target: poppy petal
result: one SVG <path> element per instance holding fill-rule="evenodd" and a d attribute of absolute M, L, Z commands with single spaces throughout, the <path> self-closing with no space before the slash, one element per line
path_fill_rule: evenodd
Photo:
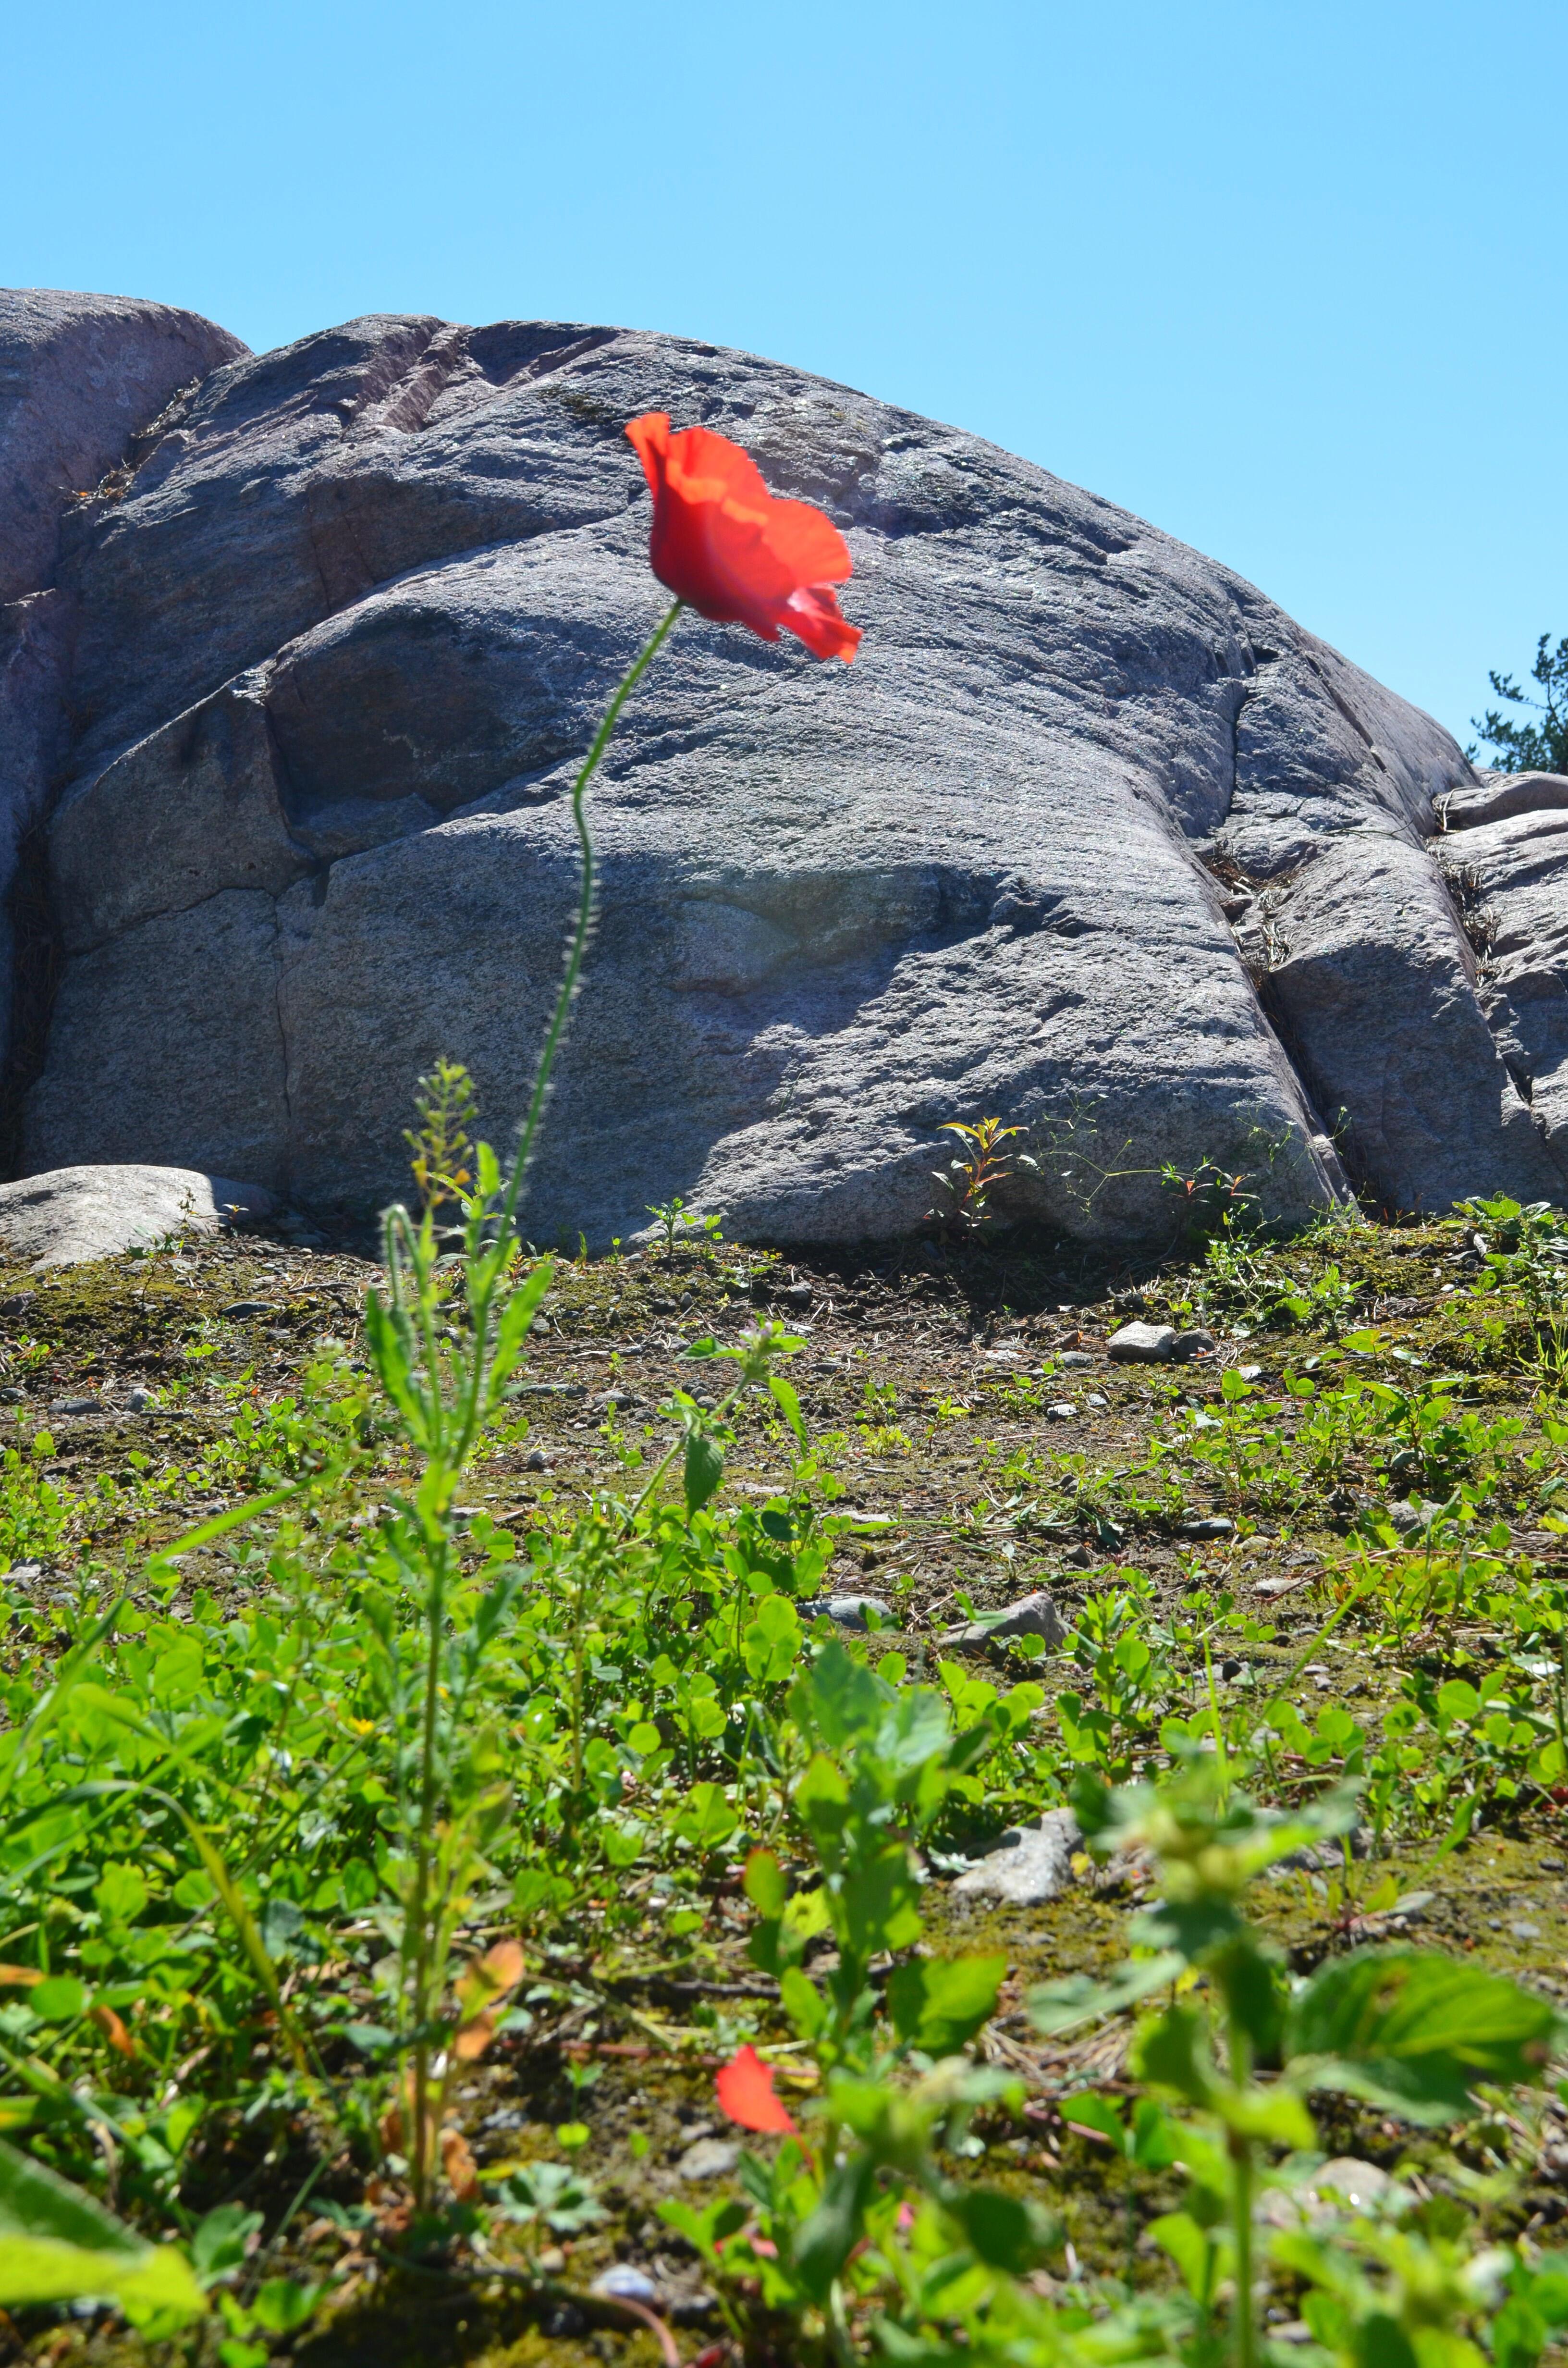
<path fill-rule="evenodd" d="M 853 562 L 843 536 L 822 511 L 801 501 L 773 499 L 767 516 L 766 529 L 769 552 L 799 586 L 846 580 L 852 573 Z"/>
<path fill-rule="evenodd" d="M 648 413 L 629 423 L 625 432 L 639 457 L 651 490 L 657 500 L 662 490 L 670 437 L 670 423 L 668 414 Z"/>
<path fill-rule="evenodd" d="M 835 593 L 829 585 L 822 584 L 801 587 L 790 598 L 778 620 L 820 658 L 842 656 L 846 664 L 851 662 L 863 632 L 842 617 Z"/>
<path fill-rule="evenodd" d="M 781 628 L 794 633 L 816 656 L 851 659 L 862 634 L 843 619 L 830 586 L 851 576 L 854 563 L 843 537 L 824 512 L 809 503 L 773 497 L 752 457 L 718 432 L 696 426 L 672 434 L 668 414 L 648 412 L 629 424 L 626 432 L 641 461 L 654 501 L 649 556 L 654 574 L 676 597 L 713 621 L 743 623 L 760 637 L 776 642 Z"/>
<path fill-rule="evenodd" d="M 715 2086 L 719 2105 L 728 2117 L 743 2127 L 758 2132 L 793 2132 L 797 2127 L 780 2100 L 774 2094 L 772 2072 L 747 2044 L 716 2075 Z"/>

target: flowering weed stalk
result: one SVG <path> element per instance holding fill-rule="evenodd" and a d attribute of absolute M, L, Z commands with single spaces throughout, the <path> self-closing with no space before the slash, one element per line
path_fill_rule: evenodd
<path fill-rule="evenodd" d="M 619 682 L 573 787 L 571 807 L 581 862 L 578 906 L 562 981 L 508 1173 L 487 1143 L 472 1147 L 472 1175 L 420 1174 L 421 1216 L 398 1204 L 382 1220 L 386 1295 L 369 1293 L 366 1325 L 371 1361 L 418 1474 L 384 1522 L 384 1586 L 366 1596 L 378 1681 L 392 1746 L 400 1840 L 391 1862 L 396 1905 L 386 1913 L 395 2049 L 403 2067 L 382 2137 L 405 2168 L 417 2213 L 430 2213 L 442 2157 L 460 2202 L 470 2176 L 456 2133 L 443 2130 L 444 2101 L 465 2028 L 465 1998 L 488 1981 L 473 1969 L 449 2003 L 449 1959 L 469 1903 L 511 1808 L 501 1738 L 472 1727 L 463 1713 L 483 1652 L 506 1623 L 522 1583 L 515 1565 L 494 1566 L 477 1587 L 464 1578 L 456 1507 L 463 1474 L 503 1400 L 554 1268 L 543 1258 L 518 1283 L 515 1221 L 586 952 L 596 894 L 596 864 L 585 798 L 627 700 L 688 603 L 712 620 L 741 622 L 768 641 L 790 630 L 818 655 L 851 656 L 860 635 L 840 617 L 832 586 L 850 575 L 849 553 L 833 525 L 810 505 L 775 500 L 752 461 L 726 439 L 700 427 L 672 435 L 665 415 L 648 415 L 628 427 L 654 497 L 651 564 L 676 597 Z M 678 1404 L 688 1516 L 717 1490 L 724 1464 L 713 1426 L 692 1399 Z M 585 1537 L 573 1596 L 573 1799 L 583 1795 L 581 1631 L 589 1543 Z M 460 1293 L 450 1296 L 434 1212 L 448 1201 L 461 1210 Z M 719 1415 L 744 1390 L 766 1380 L 777 1327 L 766 1326 L 742 1357 L 742 1373 Z M 614 1553 L 614 1524 L 590 1521 L 594 1554 Z M 800 1418 L 786 1383 L 773 1382 L 774 1395 L 797 1430 Z M 655 1489 L 671 1458 L 665 1456 L 622 1531 Z"/>

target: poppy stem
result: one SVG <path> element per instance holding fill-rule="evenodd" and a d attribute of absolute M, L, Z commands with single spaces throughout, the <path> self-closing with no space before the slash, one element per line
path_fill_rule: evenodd
<path fill-rule="evenodd" d="M 585 958 L 592 921 L 596 878 L 595 854 L 585 809 L 585 791 L 606 751 L 626 700 L 675 626 L 684 603 L 677 598 L 664 616 L 619 684 L 573 788 L 571 804 L 581 856 L 581 882 L 578 912 L 562 986 L 541 1052 L 535 1081 L 501 1212 L 503 1234 L 513 1220 L 546 1100 L 552 1067 L 564 1030 Z"/>

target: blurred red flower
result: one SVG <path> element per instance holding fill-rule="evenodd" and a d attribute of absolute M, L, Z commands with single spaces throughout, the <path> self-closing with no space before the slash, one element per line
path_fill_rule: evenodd
<path fill-rule="evenodd" d="M 649 559 L 655 575 L 676 597 L 713 621 L 742 623 L 764 639 L 776 642 L 781 628 L 798 636 L 816 656 L 852 659 L 862 633 L 842 617 L 832 586 L 852 575 L 852 560 L 843 538 L 823 512 L 804 502 L 774 497 L 751 458 L 724 436 L 698 426 L 672 434 L 668 415 L 649 412 L 631 422 L 625 431 L 641 459 L 654 500 Z"/>
<path fill-rule="evenodd" d="M 773 2075 L 750 2044 L 745 2045 L 717 2073 L 715 2083 L 719 2105 L 728 2117 L 744 2127 L 757 2132 L 794 2132 L 797 2126 L 773 2090 Z"/>

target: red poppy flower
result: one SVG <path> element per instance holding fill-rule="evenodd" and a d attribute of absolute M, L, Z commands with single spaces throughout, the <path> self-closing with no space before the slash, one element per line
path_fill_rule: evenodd
<path fill-rule="evenodd" d="M 729 438 L 699 426 L 672 435 L 668 415 L 649 412 L 625 429 L 641 460 L 654 500 L 649 558 L 654 573 L 679 598 L 713 621 L 742 623 L 768 642 L 789 630 L 817 656 L 852 658 L 862 633 L 843 619 L 832 586 L 852 575 L 852 560 L 843 538 L 824 513 L 810 504 L 772 496 L 755 462 Z"/>
<path fill-rule="evenodd" d="M 794 2132 L 797 2126 L 773 2090 L 773 2075 L 750 2044 L 745 2045 L 717 2073 L 715 2083 L 719 2105 L 728 2117 L 744 2128 L 758 2132 Z"/>

